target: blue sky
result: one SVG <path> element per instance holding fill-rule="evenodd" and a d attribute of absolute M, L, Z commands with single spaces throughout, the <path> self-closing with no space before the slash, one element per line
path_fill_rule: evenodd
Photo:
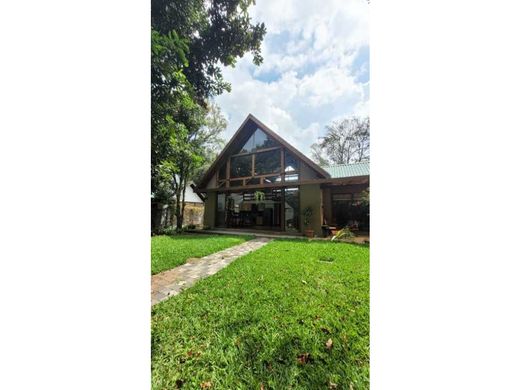
<path fill-rule="evenodd" d="M 369 115 L 369 28 L 368 24 L 369 8 L 367 0 L 257 0 L 257 4 L 249 10 L 254 22 L 262 21 L 266 24 L 267 33 L 262 44 L 263 65 L 253 66 L 252 57 L 248 54 L 238 61 L 235 67 L 224 68 L 224 78 L 232 84 L 232 91 L 219 96 L 215 99 L 229 122 L 224 136 L 227 141 L 250 112 L 291 143 L 308 155 L 310 145 L 323 135 L 325 126 L 335 120 L 352 115 Z"/>

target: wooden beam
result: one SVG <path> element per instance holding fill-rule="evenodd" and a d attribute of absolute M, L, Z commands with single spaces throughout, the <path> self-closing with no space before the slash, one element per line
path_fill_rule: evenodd
<path fill-rule="evenodd" d="M 317 179 L 301 180 L 290 182 L 281 183 L 275 184 L 260 184 L 256 185 L 242 186 L 232 187 L 226 188 L 227 191 L 231 190 L 235 191 L 239 191 L 252 190 L 262 188 L 270 188 L 289 187 L 310 184 L 318 184 L 341 185 L 364 184 L 369 184 L 369 176 L 359 176 L 357 177 L 344 178 L 324 179 Z M 201 191 L 209 192 L 222 191 L 222 188 L 207 188 Z"/>

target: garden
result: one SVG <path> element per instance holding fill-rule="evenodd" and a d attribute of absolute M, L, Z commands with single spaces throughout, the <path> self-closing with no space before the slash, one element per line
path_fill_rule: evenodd
<path fill-rule="evenodd" d="M 152 388 L 157 389 L 194 388 L 219 389 L 365 389 L 369 387 L 369 247 L 365 245 L 325 241 L 277 239 L 258 250 L 238 259 L 214 275 L 199 281 L 192 287 L 152 308 Z M 201 244 L 194 237 L 170 238 L 183 243 L 184 247 L 177 259 L 194 256 Z M 217 241 L 228 237 L 218 237 Z M 244 238 L 230 237 L 235 240 Z"/>

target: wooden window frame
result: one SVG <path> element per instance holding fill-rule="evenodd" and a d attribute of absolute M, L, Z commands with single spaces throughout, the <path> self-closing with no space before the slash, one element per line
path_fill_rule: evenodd
<path fill-rule="evenodd" d="M 290 152 L 285 146 L 278 146 L 256 150 L 253 152 L 241 153 L 230 155 L 225 162 L 226 166 L 226 178 L 221 178 L 219 174 L 220 168 L 217 171 L 217 188 L 236 188 L 231 186 L 229 181 L 233 180 L 234 181 L 243 180 L 243 186 L 247 188 L 246 180 L 254 178 L 260 178 L 260 185 L 264 185 L 264 178 L 271 176 L 280 176 L 281 178 L 280 184 L 285 184 L 285 175 L 299 175 L 299 180 L 295 181 L 288 181 L 287 183 L 294 185 L 301 180 L 301 169 L 300 169 L 302 162 L 299 158 L 293 155 L 294 158 L 298 160 L 298 169 L 289 172 L 285 172 L 285 155 L 286 151 Z M 256 162 L 256 154 L 271 151 L 280 149 L 280 172 L 275 172 L 258 175 L 255 174 Z M 251 169 L 252 175 L 248 176 L 236 177 L 231 178 L 230 174 L 231 172 L 231 159 L 235 157 L 243 157 L 251 154 Z M 221 182 L 225 182 L 224 186 L 219 185 Z"/>

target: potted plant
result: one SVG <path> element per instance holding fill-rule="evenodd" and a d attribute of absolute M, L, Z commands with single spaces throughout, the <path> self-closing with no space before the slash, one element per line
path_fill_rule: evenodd
<path fill-rule="evenodd" d="M 314 230 L 310 228 L 309 227 L 311 223 L 311 220 L 313 212 L 312 208 L 309 206 L 303 210 L 303 223 L 306 228 L 305 231 L 305 235 L 309 238 L 313 238 L 314 236 Z"/>
<path fill-rule="evenodd" d="M 265 201 L 265 193 L 261 191 L 255 191 L 254 196 L 255 197 L 255 201 L 257 204 L 262 202 Z"/>

